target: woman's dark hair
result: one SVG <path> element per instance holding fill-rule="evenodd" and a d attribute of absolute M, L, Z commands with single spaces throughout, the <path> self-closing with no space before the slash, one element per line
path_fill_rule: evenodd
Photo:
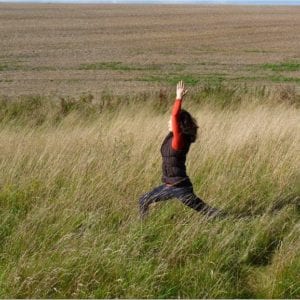
<path fill-rule="evenodd" d="M 183 133 L 189 138 L 192 143 L 197 139 L 197 132 L 198 126 L 197 121 L 193 118 L 189 112 L 183 109 L 181 109 L 180 114 L 180 126 Z"/>

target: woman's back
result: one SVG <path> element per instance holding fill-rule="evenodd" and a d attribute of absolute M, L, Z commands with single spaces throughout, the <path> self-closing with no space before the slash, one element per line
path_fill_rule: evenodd
<path fill-rule="evenodd" d="M 179 185 L 189 186 L 192 185 L 186 173 L 186 168 L 185 164 L 186 160 L 186 156 L 189 150 L 191 144 L 187 136 L 183 135 L 182 139 L 183 141 L 183 148 L 179 150 L 175 150 L 172 146 L 172 142 L 174 137 L 173 132 L 169 132 L 169 133 L 165 138 L 161 146 L 162 164 L 162 181 L 167 184 L 176 186 Z"/>

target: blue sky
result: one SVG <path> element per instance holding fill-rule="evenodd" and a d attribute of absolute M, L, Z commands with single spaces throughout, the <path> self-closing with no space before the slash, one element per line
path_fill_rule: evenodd
<path fill-rule="evenodd" d="M 52 3 L 214 3 L 219 4 L 217 3 L 224 4 L 253 4 L 276 5 L 300 5 L 300 0 L 0 0 L 0 2 L 11 2 L 9 3 L 18 2 L 29 2 Z"/>

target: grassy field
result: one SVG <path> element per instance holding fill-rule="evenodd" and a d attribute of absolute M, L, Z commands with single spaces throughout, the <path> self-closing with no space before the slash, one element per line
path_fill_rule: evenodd
<path fill-rule="evenodd" d="M 0 236 L 1 240 L 0 265 L 0 296 L 18 298 L 107 297 L 196 298 L 296 298 L 300 296 L 299 185 L 299 98 L 290 92 L 289 97 L 278 98 L 279 92 L 266 89 L 240 90 L 220 86 L 192 91 L 183 106 L 192 111 L 200 126 L 199 141 L 192 146 L 188 157 L 187 168 L 197 194 L 211 205 L 225 209 L 230 215 L 227 219 L 210 221 L 175 200 L 153 205 L 148 219 L 142 224 L 138 217 L 138 197 L 159 184 L 161 175 L 160 144 L 166 133 L 173 93 L 151 93 L 128 97 L 105 94 L 103 102 L 94 102 L 90 94 L 77 99 L 63 98 L 58 102 L 40 97 L 23 97 L 15 100 L 2 99 L 0 107 L 1 116 L 0 131 L 0 206 Z"/>
<path fill-rule="evenodd" d="M 288 298 L 300 298 L 300 176 L 299 172 L 300 124 L 300 101 L 299 88 L 300 64 L 299 7 L 274 7 L 167 5 L 16 5 L 0 3 L 0 298 Z M 199 121 L 199 139 L 191 147 L 187 160 L 187 169 L 196 193 L 209 204 L 227 211 L 230 217 L 220 220 L 209 220 L 175 200 L 154 204 L 145 223 L 139 220 L 138 201 L 140 196 L 161 183 L 160 144 L 168 132 L 168 122 L 175 95 L 175 83 L 182 78 L 190 91 L 183 105 Z"/>

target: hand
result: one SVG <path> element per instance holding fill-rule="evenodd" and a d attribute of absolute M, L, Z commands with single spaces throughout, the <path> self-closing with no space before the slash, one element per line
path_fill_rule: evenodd
<path fill-rule="evenodd" d="M 178 82 L 177 85 L 176 95 L 176 99 L 183 99 L 183 98 L 186 94 L 189 91 L 185 89 L 183 81 L 182 80 Z"/>

